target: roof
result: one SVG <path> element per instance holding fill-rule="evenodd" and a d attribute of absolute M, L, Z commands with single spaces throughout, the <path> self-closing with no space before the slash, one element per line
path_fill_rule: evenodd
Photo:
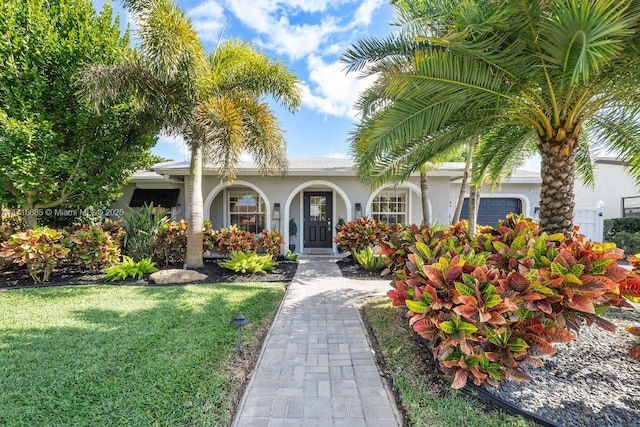
<path fill-rule="evenodd" d="M 354 163 L 352 159 L 321 157 L 311 157 L 309 158 L 289 158 L 289 167 L 285 175 L 292 176 L 355 176 Z M 138 172 L 131 178 L 135 181 L 158 179 L 173 177 L 185 176 L 189 174 L 189 161 L 181 162 L 167 162 L 156 164 L 148 170 Z M 428 172 L 428 176 L 440 176 L 449 177 L 453 180 L 461 179 L 465 166 L 465 162 L 442 162 L 439 167 Z M 512 183 L 540 183 L 540 173 L 521 170 L 513 170 L 512 176 L 506 181 Z M 240 161 L 236 169 L 237 176 L 251 176 L 262 175 L 254 163 L 249 161 Z M 217 169 L 211 166 L 203 165 L 203 175 L 217 175 Z"/>

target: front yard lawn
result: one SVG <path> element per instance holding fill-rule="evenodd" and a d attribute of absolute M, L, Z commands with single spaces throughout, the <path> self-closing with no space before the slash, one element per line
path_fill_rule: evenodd
<path fill-rule="evenodd" d="M 0 425 L 13 426 L 44 425 L 124 425 L 128 426 L 177 425 L 222 426 L 230 422 L 246 373 L 237 367 L 244 362 L 236 356 L 237 329 L 228 324 L 235 314 L 243 313 L 254 325 L 243 331 L 243 353 L 256 353 L 258 337 L 268 326 L 284 294 L 284 284 L 250 283 L 161 287 L 92 286 L 52 287 L 0 292 Z"/>

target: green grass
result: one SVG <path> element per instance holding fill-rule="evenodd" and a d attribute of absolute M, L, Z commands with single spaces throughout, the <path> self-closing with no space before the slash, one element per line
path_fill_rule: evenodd
<path fill-rule="evenodd" d="M 523 418 L 511 416 L 499 411 L 486 411 L 477 400 L 449 388 L 451 378 L 445 378 L 437 372 L 430 355 L 425 353 L 427 349 L 419 345 L 408 330 L 403 327 L 406 320 L 402 318 L 397 308 L 393 307 L 387 298 L 372 300 L 364 306 L 363 311 L 378 344 L 378 350 L 382 353 L 387 373 L 391 376 L 395 389 L 399 394 L 409 423 L 413 426 L 445 427 L 476 426 L 488 427 L 517 426 L 530 426 Z"/>
<path fill-rule="evenodd" d="M 0 426 L 158 426 L 179 425 L 218 426 L 228 424 L 237 395 L 238 381 L 230 368 L 236 353 L 237 329 L 228 323 L 239 311 L 255 324 L 243 332 L 244 343 L 256 345 L 258 331 L 269 323 L 284 293 L 283 284 L 227 284 L 174 287 L 76 286 L 0 292 Z"/>

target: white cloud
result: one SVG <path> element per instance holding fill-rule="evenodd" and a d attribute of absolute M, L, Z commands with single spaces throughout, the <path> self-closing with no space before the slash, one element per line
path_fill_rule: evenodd
<path fill-rule="evenodd" d="M 202 40 L 209 41 L 219 40 L 220 34 L 224 27 L 225 22 L 224 9 L 216 0 L 209 0 L 200 4 L 194 8 L 187 11 L 187 15 L 191 18 L 194 26 Z"/>
<path fill-rule="evenodd" d="M 346 159 L 348 158 L 347 154 L 343 153 L 339 153 L 335 152 L 332 151 L 328 156 L 329 158 L 340 159 Z"/>
<path fill-rule="evenodd" d="M 310 83 L 303 85 L 303 104 L 322 113 L 333 116 L 355 118 L 356 112 L 352 108 L 360 93 L 373 82 L 373 78 L 360 79 L 354 74 L 346 75 L 343 64 L 338 62 L 328 63 L 318 56 L 311 54 L 308 58 L 309 77 Z"/>
<path fill-rule="evenodd" d="M 182 137 L 179 136 L 177 137 L 161 135 L 160 134 L 157 145 L 161 144 L 165 144 L 175 148 L 177 152 L 181 155 L 183 160 L 186 160 L 190 158 L 190 152 L 189 148 Z M 180 160 L 176 158 L 175 160 Z"/>
<path fill-rule="evenodd" d="M 360 25 L 367 26 L 370 24 L 372 17 L 377 10 L 384 4 L 384 0 L 364 0 L 357 10 L 355 14 L 355 25 Z"/>
<path fill-rule="evenodd" d="M 228 0 L 229 7 L 236 17 L 246 26 L 257 32 L 261 38 L 258 43 L 264 48 L 271 49 L 281 55 L 285 55 L 294 60 L 302 58 L 308 54 L 319 50 L 332 34 L 342 31 L 338 18 L 325 14 L 313 20 L 309 19 L 302 23 L 292 23 L 291 19 L 296 17 L 297 11 L 310 12 L 323 12 L 326 8 L 327 2 L 318 0 L 310 2 L 302 0 L 294 1 L 261 0 L 252 2 L 251 7 L 247 7 L 245 0 Z"/>

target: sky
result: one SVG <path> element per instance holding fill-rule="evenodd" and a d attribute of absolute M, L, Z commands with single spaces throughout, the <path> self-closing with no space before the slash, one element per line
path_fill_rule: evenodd
<path fill-rule="evenodd" d="M 393 10 L 386 0 L 177 0 L 178 4 L 191 20 L 208 52 L 214 48 L 222 33 L 222 39 L 241 39 L 249 42 L 269 56 L 285 63 L 300 78 L 303 97 L 301 110 L 293 114 L 276 105 L 272 105 L 287 141 L 288 158 L 315 157 L 349 158 L 349 136 L 358 120 L 357 114 L 352 108 L 360 92 L 370 84 L 370 80 L 362 79 L 355 73 L 347 73 L 339 60 L 344 51 L 359 39 L 384 36 L 392 32 Z M 152 153 L 177 161 L 188 160 L 188 154 L 183 141 L 161 136 Z M 112 0 L 115 12 L 120 15 L 123 26 L 130 20 L 119 0 Z M 98 11 L 102 9 L 105 0 L 92 0 Z"/>

